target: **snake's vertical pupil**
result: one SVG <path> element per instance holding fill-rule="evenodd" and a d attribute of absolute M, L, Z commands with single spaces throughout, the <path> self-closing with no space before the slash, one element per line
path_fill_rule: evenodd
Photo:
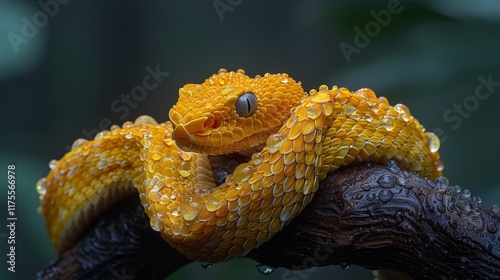
<path fill-rule="evenodd" d="M 247 92 L 240 96 L 236 102 L 235 106 L 236 108 L 236 112 L 239 116 L 244 117 L 248 117 L 252 115 L 256 112 L 257 108 L 257 99 L 255 95 L 253 93 Z"/>
<path fill-rule="evenodd" d="M 252 107 L 251 108 L 251 104 L 249 100 L 250 99 L 246 99 L 247 104 L 247 108 L 248 112 L 250 112 Z"/>

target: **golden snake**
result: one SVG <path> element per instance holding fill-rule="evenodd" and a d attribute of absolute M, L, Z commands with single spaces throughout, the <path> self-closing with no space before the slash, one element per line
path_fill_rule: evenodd
<path fill-rule="evenodd" d="M 181 88 L 178 102 L 170 111 L 171 122 L 158 123 L 150 116 L 141 116 L 134 123 L 128 122 L 100 133 L 92 140 L 77 139 L 70 151 L 60 160 L 50 162 L 51 172 L 37 183 L 37 188 L 41 196 L 41 207 L 52 242 L 59 255 L 68 250 L 97 215 L 115 201 L 137 190 L 153 229 L 159 232 L 170 245 L 191 259 L 208 263 L 213 263 L 243 255 L 270 239 L 300 213 L 311 200 L 320 182 L 326 175 L 342 166 L 368 161 L 384 163 L 394 159 L 400 167 L 432 179 L 440 175 L 443 167 L 439 159 L 439 141 L 435 135 L 425 130 L 404 105 L 390 106 L 386 98 L 378 97 L 369 89 L 361 89 L 353 93 L 344 88 L 322 86 L 305 94 L 300 84 L 286 74 L 267 74 L 250 78 L 241 70 L 232 73 L 222 69 L 201 84 L 188 84 Z M 227 154 L 235 152 L 254 154 L 249 162 L 239 165 L 221 186 L 216 186 L 207 154 Z"/>

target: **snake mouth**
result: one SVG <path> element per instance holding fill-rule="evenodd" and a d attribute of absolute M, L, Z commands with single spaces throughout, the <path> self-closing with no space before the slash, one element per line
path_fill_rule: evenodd
<path fill-rule="evenodd" d="M 174 123 L 174 129 L 172 133 L 172 139 L 177 143 L 180 148 L 187 150 L 191 150 L 195 146 L 201 146 L 206 145 L 211 141 L 207 141 L 209 136 L 214 130 L 219 128 L 222 122 L 218 119 L 210 115 L 208 115 L 190 121 L 184 124 L 181 123 L 177 124 Z"/>

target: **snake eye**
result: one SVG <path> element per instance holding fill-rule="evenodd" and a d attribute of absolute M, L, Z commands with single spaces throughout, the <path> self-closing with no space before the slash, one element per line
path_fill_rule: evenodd
<path fill-rule="evenodd" d="M 237 114 L 242 117 L 248 117 L 252 115 L 256 112 L 257 108 L 257 99 L 255 95 L 253 93 L 247 92 L 240 96 L 237 100 L 235 105 Z"/>

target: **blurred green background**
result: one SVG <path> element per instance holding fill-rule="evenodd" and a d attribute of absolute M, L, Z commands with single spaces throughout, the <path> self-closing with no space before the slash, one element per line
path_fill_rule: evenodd
<path fill-rule="evenodd" d="M 3 264 L 0 279 L 28 279 L 55 257 L 41 217 L 36 210 L 40 201 L 34 187 L 37 180 L 47 174 L 49 160 L 61 158 L 75 139 L 92 136 L 100 129 L 109 128 L 109 122 L 120 124 L 147 113 L 162 121 L 167 119 L 169 108 L 176 102 L 178 89 L 186 83 L 199 83 L 222 67 L 232 70 L 243 68 L 251 75 L 273 72 L 286 72 L 301 82 L 306 89 L 316 88 L 321 84 L 346 86 L 352 90 L 369 86 L 379 95 L 387 96 L 392 104 L 405 103 L 428 130 L 437 132 L 442 139 L 441 155 L 449 182 L 469 189 L 487 205 L 500 203 L 499 165 L 500 111 L 497 106 L 500 100 L 500 4 L 495 0 L 470 2 L 464 0 L 420 1 L 252 1 L 248 0 L 184 1 L 69 1 L 58 2 L 17 0 L 2 0 L 0 6 L 0 113 L 4 122 L 0 140 L 0 166 L 6 182 L 7 164 L 15 164 L 17 174 L 16 213 L 18 218 L 16 230 L 16 274 L 8 273 L 5 268 L 8 232 L 5 226 L 0 227 L 0 260 Z M 168 279 L 251 279 L 289 279 L 280 268 L 269 276 L 260 275 L 250 260 L 240 259 L 205 270 L 195 263 L 183 268 Z M 130 95 L 133 88 L 141 84 L 149 66 L 170 73 L 133 108 L 119 110 L 111 104 L 123 106 L 122 95 Z M 347 271 L 333 266 L 307 272 L 307 279 L 371 279 L 371 271 L 352 266 Z M 0 196 L 1 220 L 6 221 L 7 188 L 4 182 Z M 476 92 L 481 79 L 491 81 Z"/>

